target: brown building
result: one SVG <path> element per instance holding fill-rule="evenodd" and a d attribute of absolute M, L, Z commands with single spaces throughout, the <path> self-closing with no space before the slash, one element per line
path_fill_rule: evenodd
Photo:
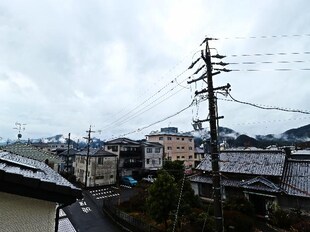
<path fill-rule="evenodd" d="M 163 128 L 159 131 L 154 131 L 147 135 L 146 136 L 148 142 L 156 142 L 162 144 L 164 147 L 164 159 L 173 161 L 178 160 L 184 161 L 185 168 L 189 168 L 194 167 L 195 163 L 198 159 L 198 156 L 195 157 L 194 136 L 190 133 L 186 133 L 178 132 L 178 128 L 174 127 L 166 127 L 168 128 Z"/>

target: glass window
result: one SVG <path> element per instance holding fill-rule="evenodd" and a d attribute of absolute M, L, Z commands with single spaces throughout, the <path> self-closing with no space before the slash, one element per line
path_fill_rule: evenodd
<path fill-rule="evenodd" d="M 167 140 L 172 140 L 172 138 L 170 137 L 168 137 Z"/>
<path fill-rule="evenodd" d="M 159 140 L 163 140 L 163 137 L 159 137 Z"/>
<path fill-rule="evenodd" d="M 149 164 L 150 163 L 150 159 L 146 159 L 146 163 Z"/>
<path fill-rule="evenodd" d="M 103 159 L 104 158 L 100 157 L 98 159 L 98 164 L 102 165 L 103 163 Z"/>
<path fill-rule="evenodd" d="M 193 149 L 190 145 L 189 150 L 193 150 Z"/>
<path fill-rule="evenodd" d="M 152 148 L 147 148 L 147 153 L 152 153 Z"/>
<path fill-rule="evenodd" d="M 168 146 L 167 149 L 168 150 L 172 150 L 172 147 Z"/>
<path fill-rule="evenodd" d="M 160 153 L 160 148 L 155 148 L 155 153 Z"/>

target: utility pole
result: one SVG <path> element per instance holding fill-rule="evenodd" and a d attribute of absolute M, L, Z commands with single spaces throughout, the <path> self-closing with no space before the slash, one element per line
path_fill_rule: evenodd
<path fill-rule="evenodd" d="M 91 124 L 88 131 L 85 131 L 89 134 L 88 135 L 87 137 L 83 137 L 87 140 L 87 149 L 86 164 L 85 182 L 85 188 L 87 188 L 87 184 L 88 172 L 89 154 L 90 148 L 91 137 L 91 133 L 94 132 L 96 132 L 91 130 Z"/>
<path fill-rule="evenodd" d="M 69 155 L 70 141 L 70 132 L 68 135 L 67 151 L 66 166 L 67 175 L 69 172 Z"/>
<path fill-rule="evenodd" d="M 207 95 L 209 106 L 209 116 L 206 120 L 202 120 L 194 121 L 194 127 L 202 128 L 201 123 L 209 120 L 210 128 L 210 147 L 212 170 L 212 179 L 214 195 L 214 215 L 216 223 L 216 230 L 220 232 L 224 231 L 223 215 L 221 193 L 221 180 L 219 166 L 219 156 L 218 141 L 217 124 L 217 120 L 224 117 L 218 117 L 217 114 L 216 98 L 214 92 L 218 90 L 224 90 L 228 91 L 230 85 L 223 86 L 215 88 L 213 86 L 213 81 L 212 76 L 220 73 L 220 71 L 227 72 L 231 70 L 225 69 L 215 69 L 219 71 L 212 73 L 213 69 L 212 64 L 222 65 L 224 66 L 228 64 L 222 62 L 218 63 L 211 63 L 211 57 L 222 59 L 226 56 L 217 55 L 211 56 L 211 54 L 208 42 L 210 40 L 215 40 L 212 38 L 207 38 L 202 42 L 206 44 L 205 51 L 201 50 L 201 58 L 206 63 L 193 74 L 197 74 L 203 67 L 206 67 L 206 71 L 203 75 L 198 78 L 194 80 L 188 81 L 188 84 L 201 80 L 207 79 L 207 89 L 203 89 L 195 92 L 196 96 L 200 94 L 206 93 Z M 200 59 L 199 57 L 197 60 L 193 62 L 189 69 L 191 69 Z"/>

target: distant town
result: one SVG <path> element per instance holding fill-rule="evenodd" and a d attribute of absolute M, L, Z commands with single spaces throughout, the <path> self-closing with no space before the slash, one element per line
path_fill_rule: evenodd
<path fill-rule="evenodd" d="M 214 199 L 212 160 L 210 149 L 210 140 L 208 132 L 180 132 L 178 127 L 165 127 L 147 134 L 139 140 L 133 140 L 129 138 L 119 138 L 94 144 L 90 136 L 83 146 L 67 138 L 66 143 L 57 142 L 22 140 L 11 141 L 1 146 L 0 158 L 1 199 L 6 199 L 1 203 L 2 215 L 11 220 L 3 221 L 0 231 L 31 231 L 34 225 L 42 231 L 102 231 L 105 227 L 109 231 L 165 231 L 173 228 L 177 231 L 201 231 L 203 224 L 208 232 L 216 229 L 215 222 L 212 222 L 212 210 L 205 210 L 212 207 Z M 310 145 L 306 138 L 310 132 L 308 124 L 307 126 L 284 132 L 285 141 L 273 140 L 269 137 L 269 143 L 265 148 L 266 142 L 260 135 L 256 139 L 242 136 L 228 128 L 220 128 L 219 144 L 220 193 L 224 214 L 224 226 L 229 231 L 241 231 L 243 225 L 248 227 L 244 231 L 251 231 L 255 228 L 264 231 L 275 231 L 279 228 L 285 229 L 294 228 L 298 231 L 306 231 L 301 228 L 309 228 L 310 196 Z M 163 197 L 173 202 L 170 209 L 166 206 L 167 216 L 158 209 L 154 211 L 150 203 L 154 196 L 160 204 L 166 205 L 165 199 L 157 199 Z M 167 194 L 162 184 L 169 184 L 170 177 L 172 181 Z M 291 216 L 285 221 L 278 219 L 285 214 Z M 197 210 L 196 219 L 191 218 Z M 242 222 L 234 219 L 241 216 Z M 185 204 L 190 207 L 186 211 Z"/>

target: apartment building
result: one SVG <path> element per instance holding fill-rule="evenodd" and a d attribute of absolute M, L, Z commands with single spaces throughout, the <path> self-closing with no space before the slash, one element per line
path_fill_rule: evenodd
<path fill-rule="evenodd" d="M 148 142 L 155 142 L 159 143 L 163 145 L 164 149 L 163 155 L 165 160 L 169 160 L 173 161 L 178 160 L 184 161 L 185 168 L 191 168 L 195 166 L 195 161 L 199 161 L 199 157 L 195 155 L 194 138 L 192 134 L 187 132 L 188 133 L 179 132 L 177 127 L 167 127 L 162 129 L 159 131 L 153 131 L 146 136 Z"/>

